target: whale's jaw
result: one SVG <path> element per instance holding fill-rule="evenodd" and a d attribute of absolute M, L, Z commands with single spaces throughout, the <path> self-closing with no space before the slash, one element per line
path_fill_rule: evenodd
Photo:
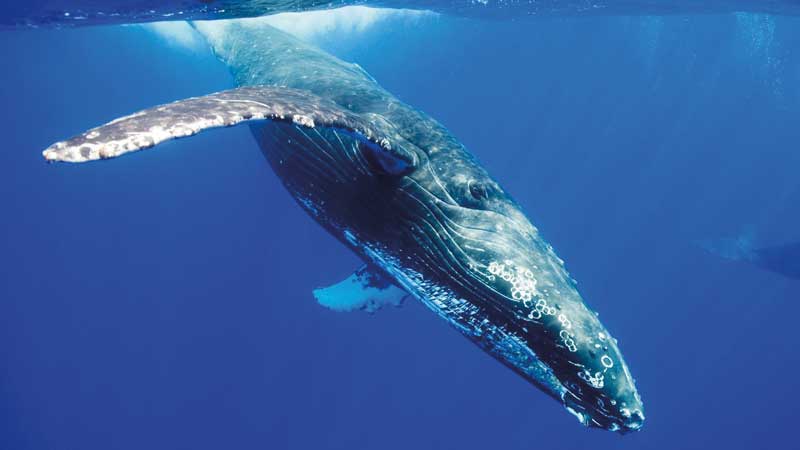
<path fill-rule="evenodd" d="M 586 386 L 579 386 L 575 381 L 574 370 L 547 362 L 559 359 L 558 355 L 539 355 L 521 330 L 483 305 L 471 302 L 452 290 L 448 284 L 428 279 L 418 271 L 405 267 L 401 261 L 391 256 L 382 248 L 365 245 L 350 234 L 351 244 L 361 247 L 370 258 L 397 281 L 399 285 L 482 349 L 529 382 L 558 401 L 586 427 L 606 430 L 626 434 L 641 429 L 644 422 L 643 406 L 624 361 L 619 362 L 625 378 L 618 380 L 609 378 L 609 382 L 617 385 L 616 396 L 593 393 L 585 396 Z"/>

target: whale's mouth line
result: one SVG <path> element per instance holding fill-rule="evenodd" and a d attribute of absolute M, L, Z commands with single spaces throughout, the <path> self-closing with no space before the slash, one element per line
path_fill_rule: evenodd
<path fill-rule="evenodd" d="M 642 426 L 644 420 L 644 416 L 640 409 L 630 410 L 626 408 L 621 409 L 622 412 L 621 417 L 606 410 L 600 405 L 591 403 L 574 394 L 569 388 L 565 388 L 564 396 L 562 398 L 562 403 L 567 410 L 578 418 L 579 421 L 584 425 L 591 428 L 598 428 L 625 434 L 639 430 Z"/>

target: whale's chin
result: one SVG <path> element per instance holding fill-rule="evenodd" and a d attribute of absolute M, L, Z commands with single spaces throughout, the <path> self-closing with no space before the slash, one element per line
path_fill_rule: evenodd
<path fill-rule="evenodd" d="M 563 399 L 563 404 L 566 410 L 576 417 L 580 423 L 589 428 L 593 428 L 626 434 L 640 430 L 643 426 L 645 417 L 640 408 L 635 409 L 621 408 L 619 416 L 609 415 L 588 406 L 575 399 L 567 392 Z"/>

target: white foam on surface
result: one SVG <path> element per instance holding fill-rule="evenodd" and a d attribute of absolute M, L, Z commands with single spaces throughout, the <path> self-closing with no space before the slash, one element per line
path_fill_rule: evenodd
<path fill-rule="evenodd" d="M 222 37 L 228 25 L 233 22 L 246 26 L 257 27 L 267 25 L 277 28 L 307 42 L 314 42 L 327 37 L 350 36 L 363 33 L 388 24 L 413 25 L 420 21 L 437 17 L 436 13 L 427 11 L 381 8 L 372 8 L 361 6 L 348 6 L 342 8 L 313 11 L 285 13 L 254 18 L 204 21 L 194 23 L 211 41 Z M 140 25 L 155 33 L 170 43 L 194 51 L 207 48 L 205 41 L 188 22 L 158 22 Z"/>
<path fill-rule="evenodd" d="M 411 22 L 413 23 L 423 19 L 435 17 L 435 13 L 427 11 L 380 8 L 373 8 L 361 6 L 350 6 L 342 8 L 325 10 L 292 13 L 284 13 L 248 20 L 251 23 L 266 23 L 285 32 L 289 33 L 302 40 L 313 41 L 327 34 L 354 34 L 363 33 L 391 21 Z"/>

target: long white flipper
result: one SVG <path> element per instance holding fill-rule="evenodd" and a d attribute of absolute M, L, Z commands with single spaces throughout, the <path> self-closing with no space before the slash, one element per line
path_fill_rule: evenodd
<path fill-rule="evenodd" d="M 201 97 L 191 98 L 144 110 L 108 123 L 65 141 L 53 144 L 42 153 L 48 161 L 73 162 L 77 163 L 110 158 L 152 147 L 168 140 L 194 135 L 203 130 L 236 125 L 247 121 L 270 120 L 291 122 L 304 127 L 331 127 L 355 133 L 374 148 L 405 161 L 412 167 L 416 162 L 414 155 L 390 144 L 402 140 L 385 121 L 377 120 L 370 123 L 335 103 L 303 90 L 276 87 L 259 86 L 234 89 Z"/>

